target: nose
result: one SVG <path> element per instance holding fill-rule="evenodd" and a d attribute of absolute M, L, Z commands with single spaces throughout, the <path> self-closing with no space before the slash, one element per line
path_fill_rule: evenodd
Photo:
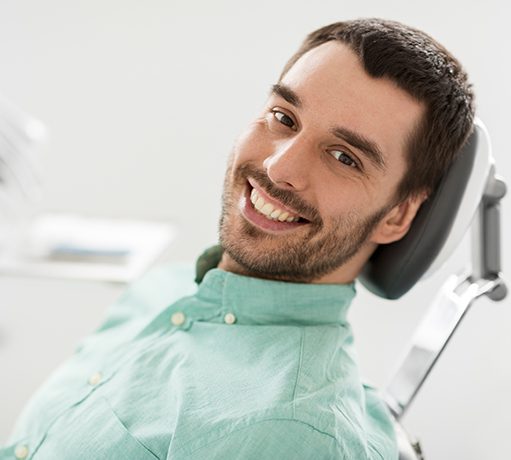
<path fill-rule="evenodd" d="M 308 183 L 312 167 L 312 157 L 311 155 L 312 147 L 305 137 L 296 136 L 292 138 L 280 141 L 275 146 L 274 152 L 263 160 L 263 165 L 270 180 L 282 188 L 288 189 L 296 191 L 301 191 L 307 188 Z"/>

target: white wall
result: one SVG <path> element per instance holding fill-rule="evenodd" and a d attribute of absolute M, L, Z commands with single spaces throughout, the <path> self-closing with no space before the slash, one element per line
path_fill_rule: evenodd
<path fill-rule="evenodd" d="M 78 212 L 94 215 L 172 220 L 182 231 L 171 251 L 171 260 L 191 260 L 205 247 L 216 241 L 221 188 L 226 157 L 235 137 L 261 106 L 268 88 L 275 80 L 281 67 L 308 31 L 332 21 L 363 16 L 378 16 L 400 20 L 428 31 L 461 59 L 471 75 L 478 97 L 478 111 L 490 130 L 499 172 L 511 181 L 511 165 L 507 135 L 511 102 L 508 22 L 509 8 L 503 0 L 479 2 L 434 0 L 418 2 L 388 0 L 300 2 L 293 0 L 242 2 L 98 0 L 3 0 L 0 4 L 0 92 L 46 123 L 52 135 L 43 157 L 46 181 L 43 209 Z M 408 429 L 422 439 L 426 454 L 434 460 L 505 458 L 507 430 L 511 423 L 511 369 L 506 353 L 511 347 L 507 324 L 511 323 L 510 299 L 495 305 L 485 300 L 477 303 L 427 382 L 405 420 Z M 384 302 L 362 291 L 352 311 L 363 373 L 375 382 L 383 384 L 415 324 L 449 270 L 445 270 L 397 302 Z M 19 298 L 12 288 L 0 302 L 0 327 L 2 304 L 30 306 L 30 297 Z M 511 211 L 508 198 L 504 203 L 504 236 L 511 232 Z M 511 258 L 510 240 L 504 238 L 503 269 L 509 269 Z M 463 262 L 464 250 L 459 250 L 447 268 L 456 269 Z M 91 286 L 76 284 L 77 298 Z M 34 280 L 24 280 L 23 287 L 33 289 Z M 56 286 L 54 302 L 64 302 Z M 5 398 L 5 385 L 0 379 L 0 398 Z M 46 302 L 52 302 L 50 291 L 46 291 Z M 34 348 L 33 361 L 41 360 Z"/>

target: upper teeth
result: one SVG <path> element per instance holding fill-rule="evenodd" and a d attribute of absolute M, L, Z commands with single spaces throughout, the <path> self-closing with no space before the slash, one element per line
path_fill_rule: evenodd
<path fill-rule="evenodd" d="M 275 207 L 271 204 L 265 201 L 258 193 L 255 189 L 252 189 L 251 195 L 250 199 L 252 203 L 257 211 L 272 220 L 278 220 L 282 222 L 291 222 L 299 220 L 299 216 L 293 215 L 286 211 L 281 210 Z"/>

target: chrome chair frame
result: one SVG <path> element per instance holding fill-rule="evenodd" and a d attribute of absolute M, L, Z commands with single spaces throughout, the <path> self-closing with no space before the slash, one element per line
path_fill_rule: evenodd
<path fill-rule="evenodd" d="M 485 296 L 495 301 L 502 301 L 508 293 L 501 269 L 500 201 L 506 195 L 506 185 L 503 179 L 496 175 L 487 132 L 481 122 L 476 121 L 475 134 L 478 150 L 485 149 L 489 159 L 483 188 L 479 195 L 471 225 L 471 266 L 464 274 L 449 276 L 413 336 L 401 362 L 382 395 L 395 420 L 395 427 L 401 460 L 424 460 L 419 442 L 408 434 L 401 425 L 400 420 L 409 407 L 470 307 L 478 297 Z M 458 231 L 457 239 L 464 233 Z M 438 250 L 440 254 L 445 243 Z M 483 136 L 478 141 L 476 136 Z"/>

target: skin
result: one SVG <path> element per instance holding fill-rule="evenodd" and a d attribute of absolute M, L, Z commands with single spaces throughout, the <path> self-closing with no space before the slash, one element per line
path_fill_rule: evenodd
<path fill-rule="evenodd" d="M 270 96 L 262 112 L 248 127 L 235 144 L 226 173 L 220 231 L 220 238 L 224 253 L 219 268 L 242 275 L 296 282 L 329 283 L 347 283 L 353 281 L 377 246 L 398 240 L 405 235 L 426 194 L 420 193 L 398 202 L 396 198 L 397 187 L 406 170 L 406 154 L 407 142 L 424 113 L 424 106 L 388 79 L 376 79 L 367 75 L 356 55 L 345 45 L 339 42 L 328 42 L 304 54 L 282 79 Z M 305 218 L 305 223 L 269 224 L 254 211 L 248 195 L 254 187 L 276 206 Z M 374 148 L 369 150 L 361 139 Z"/>

